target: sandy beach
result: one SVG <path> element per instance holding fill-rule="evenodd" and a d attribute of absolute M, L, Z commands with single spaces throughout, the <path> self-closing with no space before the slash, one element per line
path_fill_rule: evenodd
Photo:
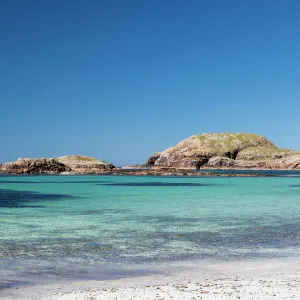
<path fill-rule="evenodd" d="M 173 268 L 173 274 L 139 277 L 115 280 L 101 281 L 67 282 L 30 286 L 4 290 L 0 293 L 2 300 L 21 299 L 39 300 L 37 299 L 50 300 L 101 300 L 120 299 L 124 300 L 135 299 L 208 299 L 206 300 L 215 299 L 260 299 L 264 300 L 273 299 L 300 299 L 300 259 L 273 259 L 271 260 L 235 262 L 231 263 L 213 263 L 201 268 L 197 265 L 187 264 L 186 267 L 182 265 Z"/>

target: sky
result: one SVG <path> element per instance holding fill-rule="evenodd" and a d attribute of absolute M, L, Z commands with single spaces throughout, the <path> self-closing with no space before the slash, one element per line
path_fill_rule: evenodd
<path fill-rule="evenodd" d="M 192 135 L 210 132 L 249 132 L 264 135 L 279 147 L 300 150 L 299 130 L 300 126 L 300 1 L 276 0 L 243 1 L 239 0 L 180 0 L 104 0 L 48 0 L 0 0 L 0 131 L 1 135 L 0 162 L 13 161 L 20 157 L 54 157 L 71 154 L 92 156 L 108 161 L 118 166 L 145 162 L 152 153 L 167 148 Z"/>

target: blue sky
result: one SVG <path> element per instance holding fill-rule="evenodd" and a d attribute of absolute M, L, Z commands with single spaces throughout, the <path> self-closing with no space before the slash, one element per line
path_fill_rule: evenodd
<path fill-rule="evenodd" d="M 25 157 L 54 157 L 69 154 L 81 154 L 100 158 L 118 165 L 142 163 L 155 151 L 160 151 L 177 143 L 190 135 L 207 132 L 252 132 L 266 136 L 280 147 L 300 149 L 300 84 L 300 1 L 281 0 L 226 1 L 128 0 L 90 1 L 0 0 L 0 97 L 1 101 L 0 120 L 1 135 L 0 162 Z"/>

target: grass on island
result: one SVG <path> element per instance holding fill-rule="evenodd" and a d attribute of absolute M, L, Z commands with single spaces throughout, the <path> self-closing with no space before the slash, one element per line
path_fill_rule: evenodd
<path fill-rule="evenodd" d="M 226 132 L 228 133 L 212 134 L 206 134 L 198 135 L 199 139 L 203 145 L 208 147 L 215 151 L 215 153 L 222 155 L 225 152 L 233 152 L 238 149 L 244 149 L 250 147 L 254 147 L 254 144 L 257 144 L 257 146 L 263 146 L 267 148 L 274 149 L 274 150 L 278 148 L 275 145 L 263 137 L 256 134 L 246 133 L 232 133 Z"/>
<path fill-rule="evenodd" d="M 93 158 L 86 156 L 75 155 L 71 155 L 69 156 L 65 156 L 59 157 L 56 159 L 66 161 L 83 162 L 100 163 L 107 164 L 107 162 L 94 158 Z"/>

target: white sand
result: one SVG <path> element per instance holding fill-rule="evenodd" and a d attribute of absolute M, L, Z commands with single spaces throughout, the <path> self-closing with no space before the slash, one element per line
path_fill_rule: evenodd
<path fill-rule="evenodd" d="M 288 260 L 270 260 L 212 264 L 206 267 L 194 265 L 178 266 L 172 270 L 176 272 L 170 275 L 151 276 L 109 281 L 90 281 L 33 286 L 7 290 L 0 294 L 0 299 L 58 300 L 112 300 L 120 299 L 124 300 L 133 299 L 154 299 L 159 300 L 174 299 L 208 299 L 218 299 L 222 300 L 231 299 L 241 299 L 245 300 L 254 299 L 268 300 L 269 299 L 300 299 L 300 259 L 292 259 Z"/>

